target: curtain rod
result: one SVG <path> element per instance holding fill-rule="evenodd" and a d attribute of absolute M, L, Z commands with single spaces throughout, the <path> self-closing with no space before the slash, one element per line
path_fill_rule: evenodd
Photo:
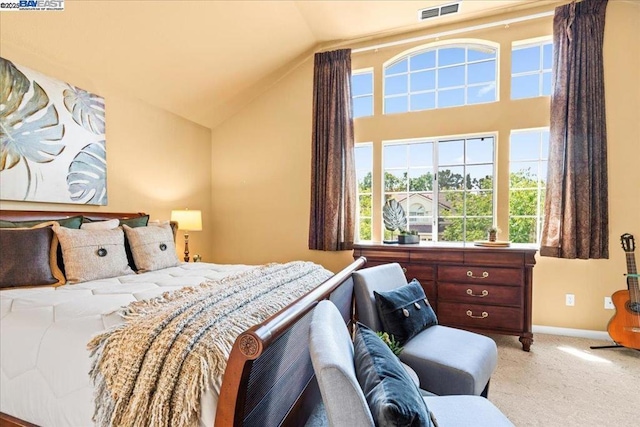
<path fill-rule="evenodd" d="M 352 53 L 359 53 L 406 44 L 421 41 L 428 39 L 442 37 L 478 30 L 517 23 L 552 16 L 554 15 L 554 10 L 515 18 L 514 18 L 497 21 L 458 29 L 423 35 L 405 39 L 358 48 L 352 49 Z M 335 46 L 331 49 L 339 47 L 340 46 Z"/>

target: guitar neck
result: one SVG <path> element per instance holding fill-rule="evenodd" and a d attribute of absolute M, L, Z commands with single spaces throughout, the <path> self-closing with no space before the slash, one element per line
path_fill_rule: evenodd
<path fill-rule="evenodd" d="M 640 288 L 639 284 L 638 277 L 634 276 L 627 277 L 627 282 L 628 288 L 630 292 L 631 301 L 637 302 L 640 301 Z M 634 254 L 633 252 L 626 252 L 626 256 L 627 272 L 630 275 L 637 275 L 637 272 Z"/>

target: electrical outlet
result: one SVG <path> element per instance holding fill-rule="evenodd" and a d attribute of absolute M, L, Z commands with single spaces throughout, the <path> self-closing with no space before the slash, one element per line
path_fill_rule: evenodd
<path fill-rule="evenodd" d="M 611 297 L 604 297 L 604 308 L 607 309 L 615 309 L 615 307 L 612 301 Z"/>
<path fill-rule="evenodd" d="M 573 294 L 566 294 L 566 297 L 565 302 L 566 306 L 574 306 L 575 304 L 575 295 Z"/>

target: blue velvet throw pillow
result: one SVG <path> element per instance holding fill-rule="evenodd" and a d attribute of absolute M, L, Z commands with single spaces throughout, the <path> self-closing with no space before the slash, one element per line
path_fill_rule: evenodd
<path fill-rule="evenodd" d="M 415 278 L 410 283 L 390 291 L 382 292 L 374 292 L 377 311 L 381 321 L 384 331 L 393 336 L 402 345 L 423 330 L 438 323 L 436 315 L 429 303 L 422 287 Z"/>
<path fill-rule="evenodd" d="M 381 427 L 391 426 L 432 427 L 431 419 L 428 408 L 417 387 L 397 358 L 383 341 L 372 330 L 359 323 L 355 334 L 354 349 L 354 357 L 356 376 L 365 396 L 376 426 Z"/>

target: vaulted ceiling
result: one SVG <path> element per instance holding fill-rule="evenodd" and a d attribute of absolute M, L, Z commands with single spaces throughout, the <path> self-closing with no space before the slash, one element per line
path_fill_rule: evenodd
<path fill-rule="evenodd" d="M 135 97 L 212 129 L 236 110 L 240 100 L 250 100 L 264 79 L 298 58 L 332 42 L 378 36 L 431 27 L 449 23 L 552 2 L 529 0 L 462 0 L 459 14 L 418 22 L 418 9 L 450 4 L 456 0 L 434 1 L 211 1 L 205 0 L 157 1 L 66 0 L 64 12 L 0 12 L 0 40 L 3 46 L 25 50 L 63 68 L 88 76 L 92 82 L 107 82 Z"/>

